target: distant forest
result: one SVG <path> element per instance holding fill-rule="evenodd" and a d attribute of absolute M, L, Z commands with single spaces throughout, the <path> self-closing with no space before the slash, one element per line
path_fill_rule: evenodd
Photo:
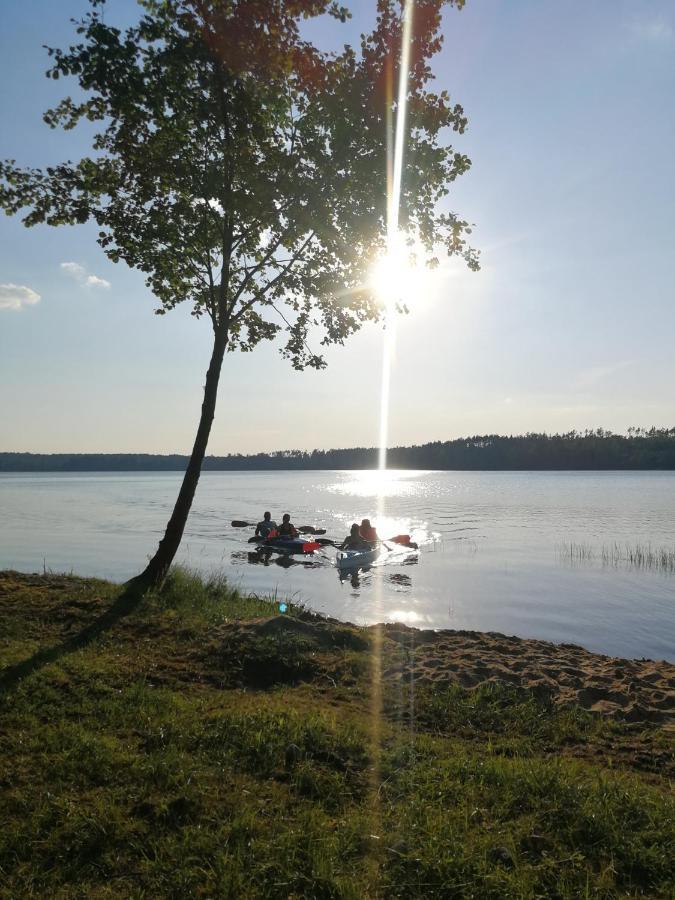
<path fill-rule="evenodd" d="M 568 470 L 675 469 L 675 428 L 629 428 L 625 436 L 601 429 L 550 435 L 534 433 L 518 436 L 483 435 L 429 443 L 417 446 L 391 448 L 388 452 L 388 467 L 394 469 L 475 470 Z M 0 472 L 183 471 L 189 458 L 183 455 L 119 454 L 43 454 L 0 452 Z M 293 450 L 249 455 L 206 456 L 203 470 L 270 470 L 369 469 L 378 467 L 378 450 L 373 447 L 306 451 Z"/>

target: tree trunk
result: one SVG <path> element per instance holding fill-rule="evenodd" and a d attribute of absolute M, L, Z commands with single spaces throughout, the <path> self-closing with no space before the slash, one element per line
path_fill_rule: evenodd
<path fill-rule="evenodd" d="M 164 581 L 179 547 L 198 483 L 215 412 L 219 380 L 224 355 L 227 344 L 227 334 L 216 332 L 212 354 L 206 377 L 201 415 L 192 452 L 173 511 L 157 550 L 144 571 L 134 580 L 150 587 L 159 587 Z"/>

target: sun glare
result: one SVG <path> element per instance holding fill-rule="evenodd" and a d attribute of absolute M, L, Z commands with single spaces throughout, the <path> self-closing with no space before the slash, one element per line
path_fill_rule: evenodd
<path fill-rule="evenodd" d="M 417 241 L 410 242 L 399 232 L 388 240 L 388 248 L 376 261 L 371 269 L 370 283 L 379 303 L 388 311 L 394 312 L 398 304 L 410 307 L 415 305 L 429 295 L 433 288 L 433 272 L 424 263 L 424 251 Z"/>

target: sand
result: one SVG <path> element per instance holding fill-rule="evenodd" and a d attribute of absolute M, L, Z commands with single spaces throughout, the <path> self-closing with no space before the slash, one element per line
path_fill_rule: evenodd
<path fill-rule="evenodd" d="M 556 704 L 574 703 L 586 709 L 632 722 L 653 722 L 675 729 L 675 665 L 665 661 L 631 660 L 592 653 L 576 645 L 559 644 L 492 633 L 420 630 L 397 624 L 382 626 L 387 640 L 395 642 L 407 652 L 407 660 L 384 669 L 384 679 L 398 680 L 414 678 L 417 683 L 457 683 L 469 689 L 485 682 L 500 681 L 526 689 Z"/>

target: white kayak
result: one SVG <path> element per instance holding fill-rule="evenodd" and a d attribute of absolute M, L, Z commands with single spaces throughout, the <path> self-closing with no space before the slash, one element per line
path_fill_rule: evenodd
<path fill-rule="evenodd" d="M 339 550 L 336 555 L 336 564 L 338 568 L 342 570 L 362 567 L 371 565 L 380 555 L 380 546 L 368 549 L 360 550 Z"/>

